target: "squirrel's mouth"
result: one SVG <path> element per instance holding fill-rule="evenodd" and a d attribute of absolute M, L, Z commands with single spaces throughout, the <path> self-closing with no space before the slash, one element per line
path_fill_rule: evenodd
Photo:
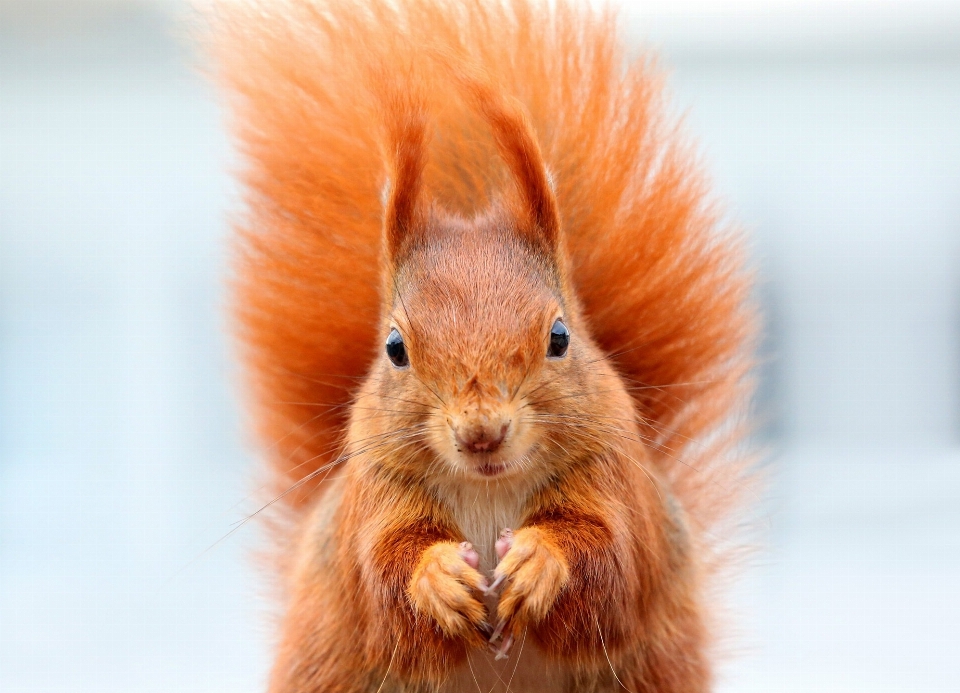
<path fill-rule="evenodd" d="M 476 471 L 482 476 L 489 478 L 498 476 L 506 470 L 506 465 L 501 463 L 485 462 L 485 463 L 476 467 Z"/>
<path fill-rule="evenodd" d="M 495 453 L 467 454 L 460 454 L 458 465 L 470 478 L 487 480 L 509 478 L 525 474 L 529 466 L 524 464 L 522 460 L 529 460 L 533 448 L 529 448 L 521 455 L 517 455 L 515 450 L 500 450 Z"/>

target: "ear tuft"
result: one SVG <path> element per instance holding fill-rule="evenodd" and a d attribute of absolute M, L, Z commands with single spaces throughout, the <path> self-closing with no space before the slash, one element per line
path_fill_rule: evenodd
<path fill-rule="evenodd" d="M 385 210 L 384 219 L 385 246 L 388 258 L 393 264 L 398 261 L 422 231 L 424 205 L 421 198 L 423 173 L 426 164 L 427 118 L 424 103 L 414 94 L 402 94 L 395 92 L 385 102 L 384 122 L 386 129 L 387 156 L 391 169 L 383 190 Z"/>
<path fill-rule="evenodd" d="M 526 230 L 535 244 L 544 246 L 547 251 L 556 255 L 560 241 L 560 217 L 552 179 L 546 168 L 536 136 L 523 107 L 517 100 L 505 95 L 501 88 L 477 74 L 469 74 L 461 71 L 456 74 L 456 78 L 492 129 L 499 152 L 511 173 L 519 194 L 522 214 L 531 226 Z"/>

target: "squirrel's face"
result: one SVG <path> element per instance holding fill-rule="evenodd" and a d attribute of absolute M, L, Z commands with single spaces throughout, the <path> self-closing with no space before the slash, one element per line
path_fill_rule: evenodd
<path fill-rule="evenodd" d="M 447 228 L 411 252 L 395 276 L 392 301 L 382 328 L 383 349 L 376 382 L 383 409 L 393 410 L 398 440 L 408 436 L 426 445 L 447 472 L 474 480 L 507 478 L 536 470 L 549 473 L 551 465 L 545 450 L 565 439 L 557 430 L 577 425 L 578 395 L 585 393 L 584 362 L 594 350 L 581 332 L 572 299 L 563 295 L 560 273 L 552 261 L 499 224 L 463 224 Z M 414 454 L 409 462 L 421 465 Z"/>

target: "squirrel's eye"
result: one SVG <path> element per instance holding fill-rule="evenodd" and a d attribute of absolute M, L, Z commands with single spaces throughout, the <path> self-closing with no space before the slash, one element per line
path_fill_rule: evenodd
<path fill-rule="evenodd" d="M 409 366 L 409 360 L 403 339 L 398 330 L 395 328 L 391 330 L 386 341 L 386 352 L 389 359 L 396 368 L 404 368 Z"/>
<path fill-rule="evenodd" d="M 557 319 L 551 328 L 550 337 L 550 342 L 547 354 L 548 358 L 553 358 L 557 359 L 565 356 L 568 349 L 570 338 L 569 330 L 561 320 Z"/>

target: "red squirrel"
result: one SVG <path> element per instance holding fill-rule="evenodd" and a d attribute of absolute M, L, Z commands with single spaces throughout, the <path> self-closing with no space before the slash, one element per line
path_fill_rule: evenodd
<path fill-rule="evenodd" d="M 245 212 L 240 220 L 235 302 L 255 420 L 267 450 L 273 520 L 271 566 L 279 577 L 283 612 L 270 686 L 272 693 L 418 691 L 612 691 L 688 693 L 709 690 L 716 633 L 712 584 L 729 560 L 730 531 L 749 477 L 741 450 L 754 320 L 742 244 L 719 220 L 691 151 L 665 112 L 659 74 L 647 57 L 629 57 L 618 37 L 615 14 L 566 0 L 241 0 L 217 5 L 210 35 L 244 159 Z"/>

